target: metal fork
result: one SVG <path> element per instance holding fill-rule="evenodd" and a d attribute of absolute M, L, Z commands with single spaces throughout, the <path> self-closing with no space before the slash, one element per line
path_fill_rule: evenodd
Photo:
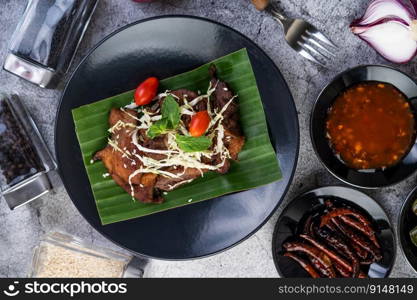
<path fill-rule="evenodd" d="M 314 27 L 313 25 L 302 19 L 292 19 L 285 16 L 281 13 L 267 0 L 252 0 L 252 2 L 258 10 L 266 10 L 282 25 L 287 43 L 302 56 L 322 66 L 326 67 L 326 63 L 336 56 L 334 52 L 337 51 L 337 46 L 323 34 Z"/>

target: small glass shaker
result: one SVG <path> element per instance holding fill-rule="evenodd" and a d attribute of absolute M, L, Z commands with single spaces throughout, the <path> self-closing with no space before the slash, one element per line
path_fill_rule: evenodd
<path fill-rule="evenodd" d="M 4 94 L 0 94 L 0 189 L 2 197 L 5 199 L 10 209 L 14 209 L 27 203 L 49 192 L 52 188 L 47 173 L 53 170 L 57 167 L 55 162 L 32 118 L 18 96 L 14 95 L 9 96 Z"/>
<path fill-rule="evenodd" d="M 9 49 L 9 53 L 6 58 L 3 68 L 8 71 L 41 87 L 50 87 L 57 84 L 59 77 L 63 75 L 68 69 L 85 32 L 94 11 L 99 0 L 29 0 L 22 19 L 18 25 L 12 39 Z"/>

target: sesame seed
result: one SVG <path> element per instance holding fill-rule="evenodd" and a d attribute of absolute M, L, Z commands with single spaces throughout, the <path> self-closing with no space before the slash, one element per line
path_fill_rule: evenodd
<path fill-rule="evenodd" d="M 74 278 L 96 278 L 101 276 L 110 277 L 116 277 L 123 273 L 125 266 L 125 262 L 116 258 L 111 257 L 107 258 L 104 256 L 95 255 L 93 251 L 86 246 L 67 247 L 48 242 L 39 248 L 40 266 L 38 275 L 48 278 L 53 278 L 67 276 Z"/>

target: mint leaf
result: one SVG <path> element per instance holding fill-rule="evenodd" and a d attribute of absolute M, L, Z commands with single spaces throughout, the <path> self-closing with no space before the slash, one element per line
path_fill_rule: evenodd
<path fill-rule="evenodd" d="M 163 118 L 157 121 L 148 129 L 147 133 L 148 137 L 152 139 L 162 134 L 166 131 L 168 124 L 168 120 Z"/>
<path fill-rule="evenodd" d="M 177 128 L 180 122 L 180 109 L 179 105 L 173 96 L 169 95 L 165 97 L 165 98 L 162 104 L 161 110 L 162 118 L 154 123 L 148 130 L 147 135 L 152 139 L 162 134 L 166 133 L 167 130 L 173 130 Z"/>
<path fill-rule="evenodd" d="M 212 143 L 211 139 L 205 136 L 197 137 L 185 136 L 177 134 L 176 137 L 176 141 L 180 149 L 186 152 L 198 152 L 207 150 L 211 145 Z"/>
<path fill-rule="evenodd" d="M 167 96 L 166 96 L 163 102 L 161 110 L 162 114 L 162 118 L 168 120 L 167 128 L 170 129 L 176 129 L 179 124 L 180 120 L 180 109 L 179 105 L 173 96 L 169 95 Z"/>

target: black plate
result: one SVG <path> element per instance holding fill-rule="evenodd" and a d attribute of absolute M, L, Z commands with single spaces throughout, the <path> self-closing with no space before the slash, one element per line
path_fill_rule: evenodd
<path fill-rule="evenodd" d="M 409 193 L 401 209 L 398 224 L 398 236 L 400 243 L 401 249 L 410 265 L 417 271 L 417 247 L 412 243 L 410 238 L 409 233 L 417 224 L 417 217 L 412 211 L 412 206 L 413 202 L 417 199 L 417 186 Z"/>
<path fill-rule="evenodd" d="M 292 179 L 298 155 L 299 142 L 298 119 L 292 96 L 281 74 L 271 59 L 253 42 L 233 29 L 212 21 L 200 18 L 183 16 L 166 16 L 144 20 L 125 27 L 111 35 L 99 44 L 82 62 L 73 75 L 63 94 L 57 117 L 55 137 L 55 144 L 60 173 L 65 186 L 73 202 L 83 216 L 95 229 L 114 242 L 136 253 L 156 258 L 171 259 L 187 259 L 210 255 L 233 246 L 258 230 L 269 218 L 283 198 Z M 100 222 L 88 179 L 83 165 L 71 114 L 71 109 L 135 88 L 137 83 L 152 75 L 164 78 L 187 71 L 244 47 L 247 48 L 258 83 L 268 121 L 272 143 L 277 150 L 284 178 L 281 181 L 259 188 L 214 199 L 136 219 L 104 226 Z"/>
<path fill-rule="evenodd" d="M 377 188 L 392 185 L 405 179 L 414 173 L 417 168 L 417 143 L 415 142 L 406 156 L 397 164 L 389 168 L 370 171 L 359 171 L 348 167 L 338 158 L 334 154 L 326 137 L 326 131 L 325 126 L 328 110 L 337 96 L 346 89 L 355 84 L 366 81 L 376 81 L 390 83 L 402 92 L 409 100 L 414 111 L 417 111 L 417 84 L 407 75 L 391 67 L 374 65 L 369 65 L 365 66 L 359 66 L 342 73 L 332 80 L 323 90 L 318 97 L 312 111 L 310 129 L 311 137 L 314 148 L 317 155 L 329 172 L 342 181 L 351 185 L 366 188 Z"/>
<path fill-rule="evenodd" d="M 320 209 L 323 203 L 323 200 L 328 198 L 345 203 L 361 211 L 374 220 L 374 227 L 380 231 L 377 235 L 380 242 L 383 253 L 383 259 L 378 263 L 373 263 L 370 267 L 368 274 L 369 277 L 378 278 L 383 278 L 388 276 L 394 263 L 396 250 L 394 234 L 388 217 L 380 205 L 374 200 L 365 194 L 359 191 L 350 188 L 338 186 L 329 186 L 315 189 L 302 194 L 289 203 L 280 216 L 275 227 L 272 242 L 272 246 L 273 256 L 276 268 L 280 276 L 288 278 L 305 277 L 310 277 L 308 273 L 297 263 L 290 259 L 279 254 L 282 253 L 282 243 L 296 233 L 298 223 L 309 211 Z"/>

